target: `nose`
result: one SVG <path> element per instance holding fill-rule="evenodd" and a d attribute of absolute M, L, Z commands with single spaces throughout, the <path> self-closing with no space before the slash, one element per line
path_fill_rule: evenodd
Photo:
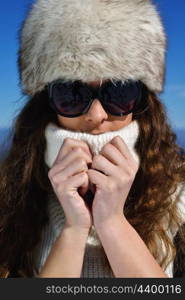
<path fill-rule="evenodd" d="M 88 121 L 92 122 L 96 124 L 101 123 L 108 118 L 108 115 L 104 109 L 101 103 L 98 99 L 94 99 L 94 100 L 91 105 L 89 109 L 85 115 L 86 122 L 87 121 Z"/>

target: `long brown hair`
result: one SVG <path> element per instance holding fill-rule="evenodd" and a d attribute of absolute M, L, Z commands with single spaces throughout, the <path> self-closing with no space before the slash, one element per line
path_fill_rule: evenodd
<path fill-rule="evenodd" d="M 15 121 L 12 142 L 10 149 L 0 166 L 0 277 L 6 277 L 9 272 L 23 276 L 32 277 L 35 266 L 33 253 L 40 241 L 43 228 L 48 223 L 47 203 L 48 195 L 52 190 L 48 177 L 48 170 L 44 161 L 44 153 L 46 145 L 44 134 L 45 127 L 50 122 L 57 122 L 57 116 L 49 106 L 46 91 L 42 92 L 29 99 Z M 169 226 L 175 223 L 179 230 L 181 223 L 176 206 L 178 197 L 173 202 L 171 197 L 179 184 L 185 180 L 185 152 L 176 142 L 176 136 L 168 123 L 164 104 L 152 93 L 148 91 L 147 101 L 149 106 L 146 112 L 132 116 L 139 121 L 140 134 L 135 147 L 140 157 L 140 166 L 129 194 L 125 206 L 125 214 L 127 218 L 137 231 L 161 266 L 165 265 L 175 257 L 175 247 L 166 234 L 166 230 L 162 224 L 163 217 L 169 214 Z M 165 256 L 159 259 L 159 246 L 156 242 L 163 241 L 167 251 Z M 181 246 L 185 245 L 185 238 L 181 230 Z"/>

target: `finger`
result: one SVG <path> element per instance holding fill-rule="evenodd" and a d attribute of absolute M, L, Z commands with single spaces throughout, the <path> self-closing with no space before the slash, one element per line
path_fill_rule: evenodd
<path fill-rule="evenodd" d="M 133 159 L 133 158 L 128 147 L 124 141 L 120 136 L 117 136 L 113 138 L 110 143 L 114 145 L 121 153 L 127 160 L 132 159 Z"/>
<path fill-rule="evenodd" d="M 104 156 L 100 155 L 95 155 L 93 159 L 91 169 L 95 169 L 101 171 L 106 175 L 112 175 L 115 171 L 116 166 L 114 165 L 107 159 Z"/>
<path fill-rule="evenodd" d="M 78 191 L 81 196 L 84 196 L 87 192 L 89 188 L 89 178 L 88 181 L 87 181 L 82 185 L 79 187 Z"/>
<path fill-rule="evenodd" d="M 82 147 L 87 153 L 88 154 L 92 157 L 92 155 L 89 149 L 89 147 L 86 142 L 79 140 L 68 138 L 66 138 L 60 149 L 55 161 L 54 164 L 63 159 L 64 156 L 72 150 L 77 147 Z"/>
<path fill-rule="evenodd" d="M 62 160 L 57 162 L 52 168 L 50 172 L 54 175 L 55 174 L 61 171 L 67 167 L 68 165 L 72 164 L 75 160 L 80 159 L 82 159 L 86 161 L 87 165 L 91 165 L 92 161 L 92 158 L 83 150 L 85 149 L 80 148 L 76 148 L 64 156 Z"/>
<path fill-rule="evenodd" d="M 91 169 L 90 168 L 87 172 L 89 179 L 90 182 L 94 184 L 98 188 L 106 187 L 108 183 L 108 177 L 103 174 L 95 170 Z"/>
<path fill-rule="evenodd" d="M 102 155 L 115 165 L 117 166 L 121 166 L 125 164 L 127 162 L 125 158 L 125 156 L 123 156 L 119 150 L 112 144 L 111 143 L 107 143 L 102 149 L 100 152 L 101 156 Z"/>
<path fill-rule="evenodd" d="M 70 164 L 70 165 L 60 172 L 52 176 L 51 179 L 54 184 L 60 184 L 60 182 L 62 182 L 68 179 L 68 178 L 77 174 L 84 171 L 85 173 L 88 169 L 88 168 L 86 164 L 83 160 L 79 159 L 79 160 L 74 161 L 74 163 Z"/>
<path fill-rule="evenodd" d="M 69 178 L 65 187 L 66 189 L 71 190 L 69 189 L 73 190 L 78 188 L 82 186 L 84 187 L 87 186 L 87 183 L 89 179 L 88 180 L 88 176 L 87 173 L 82 172 L 82 173 L 77 174 Z"/>

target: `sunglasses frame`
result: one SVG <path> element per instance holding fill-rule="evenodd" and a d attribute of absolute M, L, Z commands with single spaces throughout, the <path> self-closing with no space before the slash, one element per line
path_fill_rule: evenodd
<path fill-rule="evenodd" d="M 101 103 L 105 111 L 111 115 L 116 116 L 122 116 L 127 115 L 131 113 L 137 113 L 139 105 L 142 101 L 143 92 L 144 90 L 144 86 L 142 82 L 138 81 L 134 82 L 141 88 L 139 89 L 140 93 L 132 109 L 125 113 L 121 113 L 115 114 L 117 113 L 112 113 L 101 98 L 100 96 L 101 94 L 101 90 L 103 89 L 107 82 L 104 82 L 101 86 L 97 87 L 93 87 L 88 85 L 87 83 L 82 83 L 87 86 L 89 90 L 93 93 L 93 97 L 85 107 L 82 112 L 79 113 L 74 115 L 75 114 L 70 115 L 70 114 L 67 115 L 59 111 L 54 103 L 52 95 L 53 93 L 53 88 L 56 84 L 61 83 L 75 83 L 71 81 L 65 81 L 61 79 L 59 79 L 50 83 L 46 86 L 48 93 L 50 106 L 56 113 L 64 117 L 71 118 L 77 117 L 87 113 L 95 98 L 96 99 L 97 98 Z M 145 106 L 143 112 L 148 109 L 148 106 Z M 117 81 L 115 82 L 119 82 L 121 81 Z"/>

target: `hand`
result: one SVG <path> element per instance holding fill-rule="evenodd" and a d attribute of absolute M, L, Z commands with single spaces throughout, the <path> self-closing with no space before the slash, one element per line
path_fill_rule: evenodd
<path fill-rule="evenodd" d="M 81 141 L 69 138 L 66 138 L 64 142 L 52 167 L 48 173 L 48 176 L 50 180 L 54 190 L 63 208 L 65 214 L 66 220 L 65 227 L 77 227 L 81 229 L 89 229 L 92 224 L 92 217 L 90 212 L 84 200 L 80 196 L 78 192 L 78 188 L 81 188 L 81 193 L 85 194 L 88 189 L 89 183 L 89 179 L 87 173 L 88 168 L 87 164 L 92 163 L 92 155 L 87 144 L 83 141 Z"/>
<path fill-rule="evenodd" d="M 125 202 L 139 167 L 138 164 L 132 156 L 127 146 L 123 140 L 118 136 L 117 136 L 104 146 L 99 154 L 93 157 L 91 169 L 88 170 L 88 175 L 91 183 L 93 183 L 96 187 L 96 191 L 94 197 L 92 209 L 93 219 L 95 227 L 100 226 L 106 222 L 112 219 L 121 219 L 123 216 L 123 210 Z"/>

